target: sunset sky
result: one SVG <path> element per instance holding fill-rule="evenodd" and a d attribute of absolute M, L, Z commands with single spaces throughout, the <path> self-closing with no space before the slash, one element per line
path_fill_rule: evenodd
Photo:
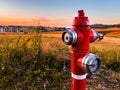
<path fill-rule="evenodd" d="M 105 24 L 120 24 L 120 0 L 1 0 L 0 3 L 0 25 L 34 25 L 53 26 L 67 26 L 67 27 L 71 26 L 72 21 L 75 16 L 77 16 L 77 11 L 81 9 L 82 9 L 86 12 L 86 16 L 88 16 L 91 23 L 92 24 L 100 23 Z"/>

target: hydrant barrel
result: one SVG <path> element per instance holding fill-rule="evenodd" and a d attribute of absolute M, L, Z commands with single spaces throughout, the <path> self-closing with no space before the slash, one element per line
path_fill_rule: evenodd
<path fill-rule="evenodd" d="M 73 26 L 72 30 L 74 30 L 77 34 L 78 38 L 77 36 L 77 40 L 76 44 L 74 44 L 72 45 L 71 56 L 71 67 L 72 77 L 71 90 L 85 90 L 86 88 L 86 72 L 83 71 L 81 67 L 82 60 L 81 59 L 88 53 L 89 49 L 89 41 L 90 43 L 89 34 L 89 21 L 87 16 L 86 18 L 83 10 L 79 10 L 78 12 L 78 16 L 74 18 L 72 26 Z M 80 66 L 78 64 L 79 62 Z"/>
<path fill-rule="evenodd" d="M 100 67 L 101 63 L 99 57 L 97 57 L 97 55 L 89 53 L 89 46 L 90 42 L 92 42 L 98 39 L 100 40 L 103 39 L 103 35 L 94 31 L 92 28 L 91 30 L 89 26 L 90 24 L 88 18 L 89 17 L 86 17 L 84 12 L 83 10 L 79 10 L 78 12 L 78 16 L 74 18 L 72 25 L 73 26 L 71 30 L 65 30 L 62 35 L 62 39 L 65 44 L 67 45 L 71 45 L 71 55 L 70 53 L 71 71 L 72 81 L 71 86 L 71 90 L 85 90 L 86 88 L 86 78 L 89 74 L 90 77 L 91 75 L 96 73 Z"/>

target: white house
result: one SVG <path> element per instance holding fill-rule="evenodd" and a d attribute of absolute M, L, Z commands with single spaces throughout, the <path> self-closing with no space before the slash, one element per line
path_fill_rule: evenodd
<path fill-rule="evenodd" d="M 0 32 L 6 32 L 7 31 L 7 27 L 5 26 L 0 26 Z"/>

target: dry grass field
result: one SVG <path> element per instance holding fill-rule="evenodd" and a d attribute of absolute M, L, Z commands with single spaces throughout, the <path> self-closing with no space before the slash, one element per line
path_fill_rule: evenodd
<path fill-rule="evenodd" d="M 0 34 L 0 62 L 1 60 L 0 67 L 0 78 L 2 78 L 0 81 L 0 88 L 1 90 L 5 89 L 9 89 L 14 90 L 19 89 L 44 90 L 69 90 L 70 88 L 70 74 L 69 57 L 70 47 L 66 45 L 64 45 L 61 39 L 61 36 L 62 32 L 49 32 L 45 33 L 39 34 L 34 33 L 28 34 L 18 34 L 4 33 Z M 119 90 L 120 88 L 120 38 L 119 29 L 112 28 L 114 29 L 100 30 L 96 30 L 99 32 L 105 33 L 105 38 L 101 41 L 97 41 L 90 44 L 90 52 L 96 54 L 100 57 L 102 62 L 102 66 L 99 72 L 91 78 L 87 80 L 87 90 Z"/>
<path fill-rule="evenodd" d="M 101 33 L 105 34 L 105 36 L 112 37 L 120 37 L 120 28 L 110 28 L 106 29 L 96 29 L 97 32 L 103 32 Z"/>

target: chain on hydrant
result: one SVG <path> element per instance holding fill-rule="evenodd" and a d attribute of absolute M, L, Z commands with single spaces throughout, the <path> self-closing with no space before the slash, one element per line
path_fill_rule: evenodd
<path fill-rule="evenodd" d="M 85 90 L 86 88 L 86 78 L 91 76 L 91 75 L 96 73 L 100 67 L 101 63 L 100 59 L 94 54 L 89 53 L 89 46 L 90 42 L 93 42 L 98 39 L 100 40 L 103 39 L 103 35 L 94 31 L 94 30 L 90 28 L 90 24 L 88 18 L 89 17 L 86 17 L 83 10 L 79 10 L 78 12 L 78 16 L 74 18 L 72 26 L 73 26 L 71 30 L 67 30 L 63 32 L 62 37 L 63 42 L 67 45 L 71 45 L 72 46 L 71 51 L 71 55 L 70 59 L 71 63 L 71 73 L 72 77 L 71 90 Z"/>

